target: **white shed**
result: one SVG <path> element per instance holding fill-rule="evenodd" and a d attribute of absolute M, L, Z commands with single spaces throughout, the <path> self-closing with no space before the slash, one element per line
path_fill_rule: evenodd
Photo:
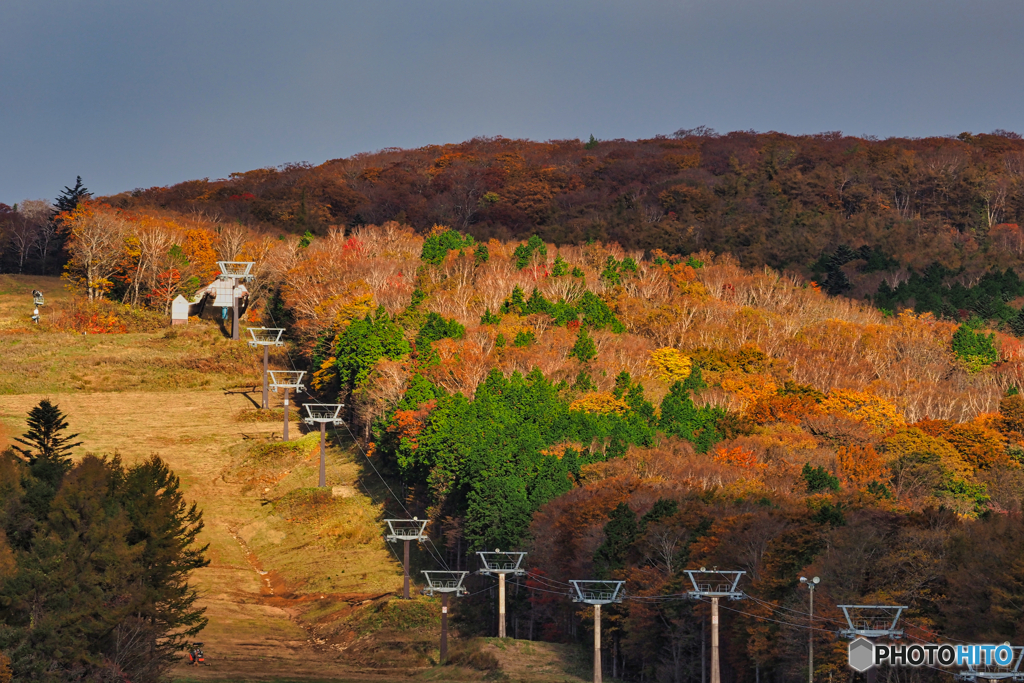
<path fill-rule="evenodd" d="M 189 301 L 179 294 L 172 302 L 171 307 L 171 313 L 172 325 L 187 324 L 189 315 Z"/>

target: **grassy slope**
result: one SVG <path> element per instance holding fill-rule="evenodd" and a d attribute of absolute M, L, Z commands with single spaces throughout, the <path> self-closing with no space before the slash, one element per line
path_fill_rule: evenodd
<path fill-rule="evenodd" d="M 129 462 L 157 453 L 180 475 L 187 494 L 203 508 L 211 565 L 194 576 L 211 622 L 202 637 L 210 666 L 200 669 L 181 667 L 174 673 L 179 680 L 404 680 L 412 673 L 429 679 L 475 680 L 496 674 L 463 667 L 427 668 L 436 658 L 437 604 L 424 598 L 408 603 L 389 599 L 400 588 L 401 568 L 381 540 L 377 520 L 380 510 L 363 491 L 383 500 L 373 480 L 363 476 L 350 442 L 343 449 L 334 438 L 328 456 L 328 480 L 334 485 L 332 497 L 315 491 L 318 435 L 303 436 L 292 413 L 293 445 L 278 444 L 270 438 L 281 431 L 280 423 L 246 420 L 260 395 L 238 387 L 253 387 L 258 377 L 257 352 L 223 339 L 211 328 L 116 335 L 48 334 L 44 326 L 21 328 L 24 304 L 33 286 L 45 289 L 51 306 L 60 306 L 60 291 L 54 280 L 0 276 L 0 444 L 24 430 L 25 413 L 43 397 L 54 399 L 66 412 L 89 452 L 118 453 Z M 530 653 L 501 658 L 503 672 L 513 680 L 569 680 L 569 656 L 556 646 L 533 644 Z M 271 393 L 272 405 L 280 406 L 280 396 Z M 497 643 L 481 646 L 504 652 Z"/>

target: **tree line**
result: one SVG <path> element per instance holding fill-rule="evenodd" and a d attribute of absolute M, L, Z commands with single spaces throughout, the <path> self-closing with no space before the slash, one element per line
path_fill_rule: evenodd
<path fill-rule="evenodd" d="M 902 268 L 921 271 L 934 261 L 976 277 L 990 268 L 1019 267 L 1024 248 L 1020 225 L 1024 219 L 1024 141 L 1015 133 L 1003 131 L 921 139 L 853 137 L 836 132 L 804 136 L 739 131 L 721 135 L 703 127 L 643 140 L 537 142 L 483 137 L 456 144 L 365 153 L 315 166 L 300 164 L 234 173 L 227 180 L 199 180 L 125 193 L 110 199 L 116 205 L 204 211 L 222 218 L 299 234 L 325 235 L 333 225 L 348 228 L 397 220 L 424 234 L 435 224 L 448 225 L 481 241 L 491 238 L 525 240 L 534 233 L 547 242 L 579 245 L 591 240 L 620 243 L 624 248 L 687 253 L 703 250 L 732 253 L 746 267 L 768 266 L 806 273 L 818 259 L 842 246 L 884 253 L 895 278 Z M 882 273 L 869 278 L 857 268 L 866 264 L 858 258 L 845 269 L 859 296 L 874 292 Z"/>

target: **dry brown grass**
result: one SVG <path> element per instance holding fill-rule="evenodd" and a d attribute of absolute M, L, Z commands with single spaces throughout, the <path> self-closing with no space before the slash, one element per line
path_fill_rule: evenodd
<path fill-rule="evenodd" d="M 34 287 L 31 279 L 0 278 L 0 441 L 26 431 L 25 414 L 44 397 L 53 400 L 68 414 L 70 426 L 85 444 L 79 453 L 118 453 L 129 463 L 156 453 L 180 476 L 186 496 L 200 504 L 206 525 L 200 539 L 208 545 L 209 566 L 193 575 L 210 622 L 201 637 L 210 667 L 179 667 L 172 675 L 177 680 L 263 681 L 366 680 L 406 680 L 410 673 L 447 680 L 479 680 L 479 671 L 454 667 L 423 669 L 436 654 L 436 629 L 419 623 L 438 606 L 428 599 L 385 607 L 401 584 L 401 567 L 380 536 L 380 507 L 364 493 L 371 480 L 363 480 L 353 452 L 330 440 L 327 475 L 335 496 L 315 488 L 319 454 L 317 433 L 302 437 L 297 411 L 291 411 L 293 443 L 281 444 L 270 437 L 281 432 L 281 395 L 271 393 L 274 420 L 243 418 L 258 401 L 259 358 L 256 352 L 218 336 L 215 329 L 193 327 L 167 332 L 111 335 L 68 335 L 32 330 L 17 334 L 4 312 L 18 310 L 15 300 Z M 378 504 L 384 492 L 371 490 Z M 397 647 L 401 657 L 386 656 Z M 53 283 L 44 283 L 48 298 Z"/>
<path fill-rule="evenodd" d="M 61 393 L 73 391 L 158 391 L 194 389 L 222 389 L 247 384 L 251 386 L 259 376 L 261 362 L 248 347 L 223 338 L 214 326 L 196 325 L 182 331 L 170 330 L 152 333 L 106 334 L 36 333 L 0 334 L 0 394 L 43 393 Z"/>

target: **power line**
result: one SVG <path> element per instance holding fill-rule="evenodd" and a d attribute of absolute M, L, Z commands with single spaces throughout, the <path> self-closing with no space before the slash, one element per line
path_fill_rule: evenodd
<path fill-rule="evenodd" d="M 355 447 L 364 457 L 387 490 L 407 515 L 411 515 L 401 499 L 396 495 L 387 482 L 377 469 L 357 440 L 347 422 L 343 422 Z M 447 570 L 451 569 L 440 552 L 428 536 L 427 540 L 430 547 L 428 551 L 432 558 Z M 283 349 L 289 364 L 293 370 L 298 369 L 289 352 L 286 345 Z M 357 476 L 357 482 L 372 501 L 373 497 Z M 267 312 L 275 326 L 278 324 L 272 312 L 267 308 Z M 332 426 L 335 439 L 341 444 L 336 426 Z M 389 544 L 389 548 L 398 559 L 397 553 Z M 309 395 L 309 390 L 305 389 L 302 393 Z"/>
<path fill-rule="evenodd" d="M 782 621 L 744 612 L 743 611 L 728 607 L 720 604 L 719 607 L 733 612 L 764 621 L 772 622 L 805 630 L 811 630 L 828 633 L 837 634 L 838 631 L 810 626 L 790 622 Z M 701 602 L 707 602 L 702 599 Z"/>
<path fill-rule="evenodd" d="M 834 623 L 840 626 L 847 626 L 846 623 L 837 619 L 820 615 L 815 616 L 808 613 L 803 612 L 799 610 L 775 604 L 745 593 L 746 596 L 758 603 L 771 608 L 776 611 L 787 611 L 816 620 Z"/>

